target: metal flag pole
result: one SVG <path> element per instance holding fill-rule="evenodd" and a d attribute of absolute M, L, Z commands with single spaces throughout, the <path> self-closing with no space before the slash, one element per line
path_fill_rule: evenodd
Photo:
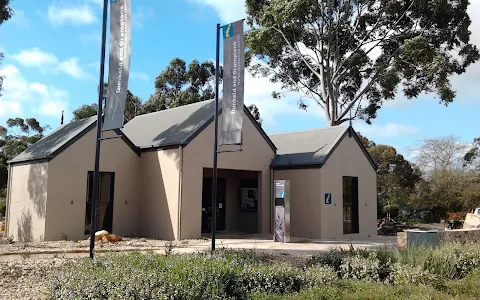
<path fill-rule="evenodd" d="M 218 119 L 219 81 L 219 70 L 220 32 L 220 24 L 217 23 L 217 27 L 216 32 L 217 35 L 216 40 L 216 52 L 215 89 L 215 100 L 214 123 L 214 145 L 213 168 L 212 198 L 212 251 L 216 250 L 215 249 L 215 244 L 216 222 L 217 182 L 217 167 L 218 145 Z"/>
<path fill-rule="evenodd" d="M 104 77 L 106 38 L 107 15 L 108 7 L 108 0 L 103 0 L 103 14 L 102 37 L 101 53 L 100 64 L 100 68 L 98 104 L 97 119 L 96 141 L 95 160 L 93 180 L 93 192 L 91 212 L 90 246 L 90 258 L 93 259 L 94 257 L 95 235 L 96 227 L 96 209 L 99 192 L 99 174 L 100 152 L 101 133 L 102 125 L 102 117 L 104 90 Z"/>

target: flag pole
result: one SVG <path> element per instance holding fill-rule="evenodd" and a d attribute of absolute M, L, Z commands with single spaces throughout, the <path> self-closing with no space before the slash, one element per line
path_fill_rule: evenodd
<path fill-rule="evenodd" d="M 214 123 L 214 145 L 213 168 L 212 198 L 212 251 L 216 250 L 215 249 L 216 219 L 217 193 L 217 167 L 218 145 L 218 113 L 219 91 L 219 68 L 220 34 L 220 24 L 217 23 L 217 27 L 216 32 L 217 35 L 216 40 L 216 54 L 215 85 L 215 100 Z"/>
<path fill-rule="evenodd" d="M 106 33 L 108 4 L 108 0 L 103 0 L 103 14 L 102 37 L 100 64 L 100 70 L 98 94 L 97 128 L 96 133 L 96 139 L 95 160 L 93 180 L 93 192 L 91 212 L 90 246 L 90 258 L 93 259 L 94 257 L 95 235 L 96 229 L 96 214 L 97 202 L 99 194 L 99 175 L 100 153 L 101 130 L 102 126 L 102 105 L 104 94 L 104 78 Z"/>

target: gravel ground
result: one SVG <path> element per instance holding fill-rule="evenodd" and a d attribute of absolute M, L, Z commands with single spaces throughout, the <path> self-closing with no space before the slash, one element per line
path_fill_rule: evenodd
<path fill-rule="evenodd" d="M 10 254 L 43 253 L 77 251 L 80 252 L 89 250 L 89 240 L 71 241 L 52 241 L 42 242 L 20 243 L 18 242 L 12 243 L 7 239 L 3 237 L 0 237 L 0 256 Z M 164 249 L 169 247 L 180 248 L 201 244 L 207 241 L 202 239 L 194 240 L 185 240 L 174 242 L 170 242 L 166 241 L 140 238 L 124 238 L 124 241 L 115 243 L 108 243 L 96 242 L 95 249 L 98 250 L 139 250 L 160 249 Z"/>
<path fill-rule="evenodd" d="M 58 258 L 52 259 L 42 259 L 34 260 L 32 259 L 16 260 L 5 262 L 0 262 L 0 299 L 11 300 L 44 299 L 48 299 L 48 276 L 57 268 L 67 261 L 66 259 Z"/>
<path fill-rule="evenodd" d="M 4 237 L 0 237 L 0 300 L 13 300 L 44 299 L 48 299 L 48 277 L 57 268 L 72 258 L 62 258 L 62 252 L 88 252 L 89 248 L 89 240 L 73 241 L 56 241 L 24 243 L 12 242 Z M 116 243 L 108 243 L 96 242 L 95 249 L 104 251 L 135 250 L 139 251 L 152 249 L 167 250 L 171 247 L 176 248 L 182 248 L 207 242 L 201 239 L 197 240 L 186 240 L 178 242 L 171 242 L 139 238 L 125 238 L 124 241 Z M 49 258 L 31 258 L 26 254 L 49 253 L 56 253 L 60 255 L 53 255 Z"/>

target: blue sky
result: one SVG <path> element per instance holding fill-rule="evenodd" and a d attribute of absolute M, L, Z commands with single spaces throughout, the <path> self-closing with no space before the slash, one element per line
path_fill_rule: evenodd
<path fill-rule="evenodd" d="M 4 124 L 9 117 L 35 117 L 43 124 L 49 124 L 54 128 L 60 124 L 61 111 L 65 110 L 66 122 L 71 119 L 73 110 L 82 105 L 96 102 L 99 71 L 102 0 L 12 0 L 11 4 L 15 12 L 15 16 L 0 27 L 0 49 L 6 56 L 0 67 L 0 73 L 6 76 L 3 95 L 0 99 L 0 124 Z M 175 56 L 189 62 L 194 59 L 201 61 L 215 58 L 215 29 L 217 21 L 223 24 L 245 17 L 244 0 L 132 0 L 132 50 L 129 89 L 145 101 L 154 91 L 154 79 Z M 354 127 L 369 138 L 379 143 L 392 145 L 407 156 L 407 148 L 428 137 L 436 137 L 453 134 L 470 143 L 475 136 L 480 136 L 478 79 L 480 75 L 480 64 L 476 63 L 461 77 L 452 78 L 453 85 L 457 92 L 457 100 L 448 107 L 438 104 L 437 100 L 428 95 L 410 101 L 400 97 L 386 104 L 372 126 L 359 121 L 354 122 Z M 307 112 L 299 110 L 296 106 L 298 95 L 291 94 L 283 100 L 272 100 L 270 94 L 278 88 L 265 78 L 253 78 L 247 73 L 245 86 L 246 104 L 257 103 L 264 122 L 263 127 L 267 133 L 312 129 L 326 126 L 322 111 L 313 104 Z M 471 20 L 472 41 L 480 46 L 480 18 L 473 14 L 473 10 L 480 11 L 480 0 L 471 0 L 470 14 Z"/>

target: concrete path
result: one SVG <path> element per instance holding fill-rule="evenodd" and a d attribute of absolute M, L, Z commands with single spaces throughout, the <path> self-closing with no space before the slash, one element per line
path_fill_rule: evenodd
<path fill-rule="evenodd" d="M 305 255 L 310 256 L 323 251 L 327 251 L 333 248 L 339 248 L 348 249 L 351 245 L 355 248 L 369 249 L 385 247 L 396 247 L 396 237 L 385 237 L 381 236 L 372 238 L 355 240 L 317 240 L 293 239 L 288 243 L 282 243 L 274 242 L 273 239 L 255 235 L 242 236 L 230 235 L 219 235 L 216 239 L 216 249 L 221 249 L 252 250 L 262 252 L 277 253 L 297 255 Z M 80 249 L 69 251 L 64 251 L 59 249 L 46 252 L 38 253 L 33 252 L 29 253 L 18 253 L 6 255 L 0 255 L 0 261 L 6 261 L 26 259 L 42 259 L 58 257 L 70 258 L 89 257 L 88 249 Z M 211 239 L 206 239 L 200 243 L 171 248 L 173 253 L 189 253 L 207 251 L 211 250 Z M 165 248 L 147 249 L 139 247 L 131 249 L 99 249 L 98 255 L 114 252 L 120 253 L 131 252 L 143 252 L 150 251 L 160 254 L 165 254 Z"/>
<path fill-rule="evenodd" d="M 220 237 L 216 239 L 216 249 L 226 248 L 227 249 L 245 249 L 266 252 L 282 253 L 300 255 L 312 255 L 316 253 L 329 250 L 333 248 L 339 248 L 348 249 L 351 245 L 355 248 L 370 249 L 384 247 L 396 247 L 396 237 L 385 237 L 382 236 L 378 237 L 359 240 L 297 240 L 293 239 L 291 243 L 278 243 L 270 239 L 260 238 L 226 238 Z M 173 248 L 173 253 L 186 253 L 202 251 L 207 251 L 211 249 L 211 239 L 203 243 L 183 248 Z"/>

